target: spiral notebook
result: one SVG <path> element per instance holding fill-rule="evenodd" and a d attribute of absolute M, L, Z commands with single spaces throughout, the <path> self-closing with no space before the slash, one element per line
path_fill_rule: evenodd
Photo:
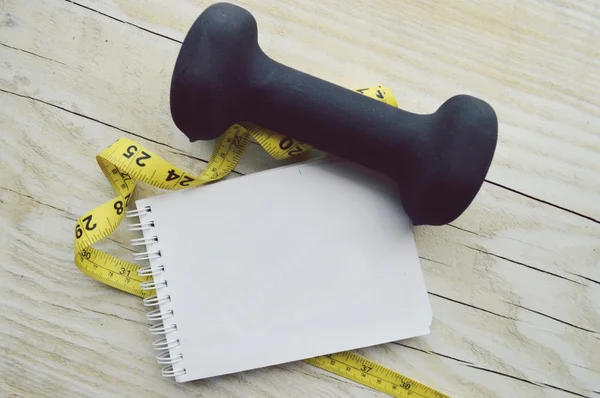
<path fill-rule="evenodd" d="M 432 314 L 409 219 L 405 215 L 393 184 L 381 175 L 342 160 L 318 160 L 282 167 L 183 191 L 170 193 L 136 201 L 136 211 L 139 216 L 149 262 L 139 273 L 154 275 L 142 288 L 156 290 L 156 296 L 145 299 L 145 305 L 156 307 L 148 314 L 150 333 L 156 335 L 157 361 L 163 365 L 162 374 L 183 382 L 280 364 L 337 352 L 356 349 L 428 334 Z"/>

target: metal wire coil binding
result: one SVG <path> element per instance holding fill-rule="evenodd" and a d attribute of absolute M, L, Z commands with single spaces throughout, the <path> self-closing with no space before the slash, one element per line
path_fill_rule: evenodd
<path fill-rule="evenodd" d="M 170 340 L 167 338 L 161 338 L 156 340 L 152 343 L 155 350 L 168 350 L 179 346 L 180 343 L 179 339 L 174 339 Z"/>
<path fill-rule="evenodd" d="M 164 266 L 160 265 L 154 268 L 150 266 L 138 269 L 137 273 L 139 277 L 140 276 L 155 276 L 163 273 L 164 271 Z"/>
<path fill-rule="evenodd" d="M 151 213 L 152 211 L 150 206 L 145 206 L 142 208 L 138 209 L 130 210 L 126 212 L 126 217 L 129 218 L 138 217 L 142 215 Z"/>
<path fill-rule="evenodd" d="M 145 246 L 158 242 L 158 238 L 159 237 L 155 236 L 154 237 L 146 238 L 141 238 L 131 239 L 129 243 L 133 246 Z"/>
<path fill-rule="evenodd" d="M 174 364 L 179 362 L 183 360 L 183 356 L 181 353 L 176 355 L 173 357 L 171 357 L 169 351 L 164 351 L 166 352 L 161 353 L 156 356 L 157 362 L 160 364 Z"/>
<path fill-rule="evenodd" d="M 140 283 L 140 289 L 145 290 L 156 290 L 156 294 L 143 299 L 144 306 L 156 308 L 146 313 L 146 318 L 151 324 L 149 328 L 150 334 L 163 336 L 153 342 L 153 347 L 161 352 L 156 357 L 157 362 L 162 365 L 161 374 L 165 377 L 178 377 L 186 374 L 185 368 L 174 368 L 173 365 L 183 361 L 183 354 L 175 350 L 172 356 L 170 351 L 178 347 L 180 342 L 174 333 L 178 331 L 175 322 L 167 325 L 165 321 L 175 315 L 175 311 L 171 306 L 171 296 L 163 290 L 169 287 L 165 276 L 165 266 L 156 264 L 162 257 L 158 244 L 159 244 L 159 237 L 148 232 L 155 227 L 154 221 L 141 221 L 129 225 L 129 230 L 136 231 L 143 231 L 146 237 L 131 239 L 131 246 L 145 246 L 147 251 L 132 254 L 135 260 L 151 261 L 149 265 L 138 269 L 137 274 L 143 277 L 152 277 L 152 279 Z M 150 206 L 126 212 L 127 217 L 143 217 L 153 213 Z"/>
<path fill-rule="evenodd" d="M 129 224 L 128 229 L 128 230 L 133 231 L 139 231 L 148 230 L 154 227 L 155 226 L 153 221 L 149 221 L 151 222 L 137 223 Z"/>
<path fill-rule="evenodd" d="M 161 372 L 164 377 L 174 377 L 181 376 L 186 374 L 186 369 L 184 368 L 174 369 L 173 365 L 166 365 L 166 366 L 162 368 Z"/>
<path fill-rule="evenodd" d="M 140 283 L 140 288 L 143 290 L 154 290 L 158 289 L 165 288 L 168 286 L 166 281 L 155 282 L 153 279 L 152 281 L 148 281 Z"/>
<path fill-rule="evenodd" d="M 159 258 L 162 256 L 160 250 L 157 250 L 153 251 L 148 251 L 144 252 L 134 253 L 133 256 L 135 260 L 146 260 Z"/>
<path fill-rule="evenodd" d="M 169 310 L 161 311 L 160 308 L 155 310 L 151 311 L 146 314 L 146 317 L 148 321 L 163 321 L 173 316 L 174 314 L 173 310 Z"/>
<path fill-rule="evenodd" d="M 149 329 L 150 333 L 154 335 L 164 335 L 177 331 L 177 327 L 175 324 L 171 324 L 167 326 L 163 323 L 159 324 L 156 324 L 152 325 Z"/>
<path fill-rule="evenodd" d="M 168 295 L 160 297 L 158 295 L 154 295 L 143 299 L 143 302 L 144 306 L 159 306 L 167 303 L 171 301 L 170 295 Z"/>

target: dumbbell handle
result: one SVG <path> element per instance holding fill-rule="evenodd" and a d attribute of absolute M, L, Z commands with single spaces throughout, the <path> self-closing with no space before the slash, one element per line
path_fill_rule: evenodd
<path fill-rule="evenodd" d="M 408 170 L 419 141 L 427 137 L 427 130 L 431 129 L 431 117 L 413 114 L 380 102 L 356 92 L 306 74 L 279 63 L 264 55 L 252 75 L 248 105 L 240 109 L 240 118 L 285 134 L 320 149 L 363 165 L 386 174 L 395 170 Z"/>

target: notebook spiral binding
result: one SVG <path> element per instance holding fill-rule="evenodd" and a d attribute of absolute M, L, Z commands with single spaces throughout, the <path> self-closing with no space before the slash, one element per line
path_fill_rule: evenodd
<path fill-rule="evenodd" d="M 152 280 L 140 283 L 140 289 L 145 290 L 156 290 L 156 294 L 142 300 L 145 307 L 156 307 L 145 314 L 150 325 L 149 330 L 152 335 L 161 336 L 153 342 L 153 348 L 160 352 L 156 357 L 157 362 L 162 365 L 161 374 L 165 377 L 175 377 L 187 374 L 185 368 L 174 367 L 183 360 L 183 353 L 171 354 L 171 350 L 179 346 L 179 340 L 176 336 L 177 325 L 167 320 L 174 316 L 174 309 L 163 309 L 164 305 L 171 302 L 171 298 L 167 291 L 168 283 L 164 278 L 155 278 L 165 273 L 165 264 L 153 264 L 138 269 L 137 274 L 144 277 L 153 276 Z M 131 246 L 144 246 L 146 251 L 133 254 L 134 259 L 139 261 L 150 260 L 158 260 L 152 262 L 157 263 L 163 257 L 158 247 L 159 239 L 150 232 L 155 226 L 153 221 L 146 221 L 128 225 L 130 231 L 145 231 L 145 237 L 131 240 Z M 143 207 L 145 208 L 128 211 L 125 217 L 136 217 L 147 216 L 153 212 L 150 206 Z"/>

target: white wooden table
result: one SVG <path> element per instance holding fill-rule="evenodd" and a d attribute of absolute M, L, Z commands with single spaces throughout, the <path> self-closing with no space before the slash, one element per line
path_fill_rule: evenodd
<path fill-rule="evenodd" d="M 455 397 L 600 397 L 600 4 L 595 0 L 474 0 L 340 1 L 247 0 L 240 3 L 257 15 L 261 47 L 276 60 L 347 87 L 383 84 L 393 89 L 402 108 L 428 114 L 453 94 L 468 93 L 489 101 L 498 113 L 500 125 L 498 149 L 487 180 L 472 206 L 450 226 L 414 228 L 435 316 L 430 336 L 357 351 L 362 355 Z M 105 286 L 82 274 L 73 263 L 73 221 L 113 195 L 93 156 L 120 137 L 130 137 L 188 171 L 199 172 L 210 155 L 213 143 L 191 143 L 173 124 L 168 106 L 171 71 L 181 42 L 194 19 L 210 2 L 203 0 L 1 0 L 0 15 L 0 396 L 56 396 L 375 397 L 378 393 L 300 362 L 180 385 L 159 375 L 140 299 Z M 281 165 L 252 143 L 236 171 L 247 173 Z M 126 258 L 130 234 L 123 226 L 99 247 Z M 142 184 L 137 191 L 137 198 L 163 193 Z"/>

